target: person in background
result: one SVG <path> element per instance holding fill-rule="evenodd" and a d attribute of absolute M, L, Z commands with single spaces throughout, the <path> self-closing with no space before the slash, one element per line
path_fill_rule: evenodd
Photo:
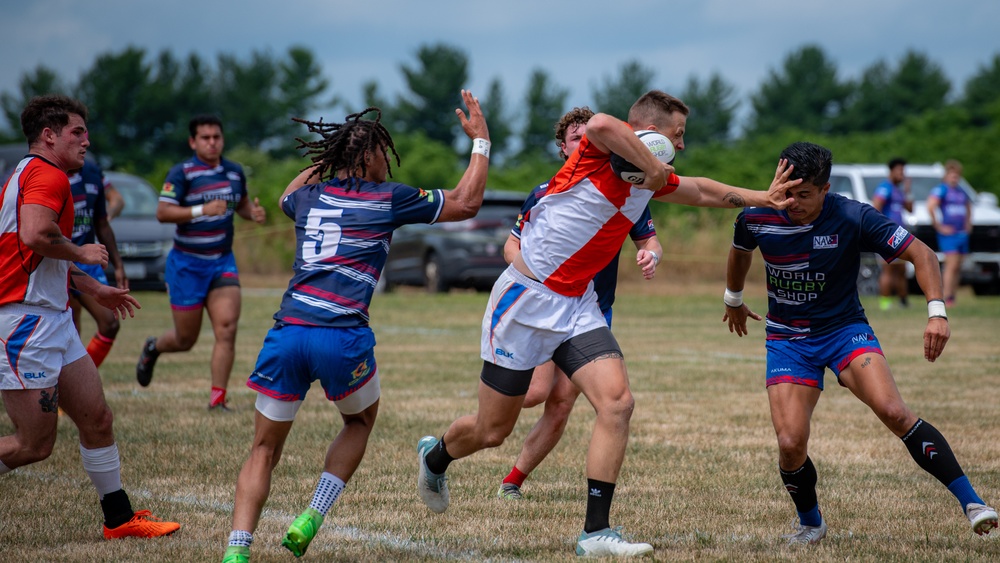
<path fill-rule="evenodd" d="M 889 175 L 876 188 L 872 198 L 872 205 L 896 224 L 903 225 L 903 211 L 913 212 L 913 200 L 910 187 L 910 180 L 905 174 L 906 161 L 901 158 L 893 158 L 888 163 Z M 893 292 L 898 296 L 901 307 L 908 307 L 908 283 L 906 277 L 906 264 L 899 260 L 890 264 L 882 261 L 882 267 L 879 280 L 880 297 L 879 304 L 880 310 L 888 310 L 891 306 Z"/>
<path fill-rule="evenodd" d="M 123 263 L 118 251 L 114 233 L 109 223 L 110 213 L 106 189 L 109 185 L 100 167 L 88 159 L 80 170 L 70 175 L 69 179 L 74 203 L 74 227 L 72 237 L 73 243 L 81 246 L 98 241 L 105 246 L 115 273 L 115 287 L 129 289 Z M 112 311 L 102 306 L 92 297 L 74 290 L 69 293 L 74 323 L 79 331 L 81 312 L 85 308 L 97 324 L 97 331 L 87 345 L 87 352 L 99 368 L 111 349 L 120 327 L 118 320 Z M 77 267 L 103 284 L 109 284 L 104 269 L 98 265 L 76 263 Z M 123 206 L 122 196 L 115 191 L 116 198 L 111 198 L 120 211 Z"/>
<path fill-rule="evenodd" d="M 945 254 L 944 275 L 944 287 L 945 303 L 950 306 L 955 303 L 955 297 L 960 281 L 960 273 L 964 256 L 969 253 L 969 238 L 972 228 L 972 202 L 970 197 L 960 185 L 963 167 L 958 160 L 948 160 L 945 164 L 945 172 L 942 183 L 931 191 L 927 200 L 927 208 L 938 237 L 938 250 Z"/>
<path fill-rule="evenodd" d="M 156 337 L 147 337 L 136 367 L 137 382 L 144 387 L 150 384 L 159 354 L 187 351 L 196 343 L 201 330 L 203 311 L 207 311 L 215 338 L 210 365 L 211 389 L 208 410 L 229 411 L 226 400 L 227 389 L 235 355 L 235 342 L 241 306 L 239 275 L 232 249 L 235 214 L 262 225 L 266 219 L 266 212 L 257 199 L 249 200 L 242 166 L 222 157 L 224 142 L 222 121 L 213 115 L 199 115 L 189 122 L 189 145 L 195 155 L 169 170 L 162 189 L 156 215 L 160 222 L 177 224 L 173 247 L 168 256 L 165 274 L 173 317 L 173 328 Z"/>

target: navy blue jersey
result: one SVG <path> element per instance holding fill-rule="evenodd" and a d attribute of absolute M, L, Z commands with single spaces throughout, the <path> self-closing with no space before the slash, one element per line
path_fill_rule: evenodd
<path fill-rule="evenodd" d="M 368 308 L 382 269 L 385 264 L 393 231 L 404 224 L 417 223 L 431 223 L 437 220 L 443 206 L 444 196 L 441 190 L 426 191 L 393 182 L 376 183 L 363 182 L 348 189 L 345 181 L 335 179 L 320 184 L 308 185 L 288 195 L 282 202 L 282 211 L 295 221 L 296 251 L 294 274 L 284 295 L 280 308 L 274 317 L 278 325 L 286 324 L 333 327 L 367 326 L 369 322 Z"/>
<path fill-rule="evenodd" d="M 223 216 L 201 216 L 177 225 L 174 241 L 174 248 L 179 251 L 211 258 L 216 258 L 231 251 L 233 238 L 233 216 L 242 199 L 247 197 L 246 180 L 242 167 L 236 163 L 222 158 L 218 166 L 209 166 L 195 156 L 170 169 L 158 199 L 166 202 L 184 207 L 191 207 L 217 199 L 227 200 L 227 210 Z"/>
<path fill-rule="evenodd" d="M 81 170 L 69 176 L 70 185 L 74 204 L 74 224 L 71 240 L 75 245 L 93 244 L 96 240 L 96 234 L 94 230 L 95 221 L 107 218 L 105 194 L 106 181 L 100 166 L 86 160 Z"/>
<path fill-rule="evenodd" d="M 614 303 L 618 278 L 619 254 L 615 254 L 610 263 L 596 274 L 593 279 L 595 291 L 597 295 L 602 313 L 610 311 Z M 511 231 L 512 236 L 520 240 L 523 221 L 527 218 L 531 210 L 545 194 L 550 182 L 545 182 L 532 189 L 522 206 L 520 213 Z M 652 219 L 650 210 L 647 204 L 640 218 L 633 226 L 629 234 L 633 241 L 645 240 L 656 235 L 655 229 Z"/>
<path fill-rule="evenodd" d="M 733 246 L 750 252 L 759 246 L 765 265 L 768 302 L 766 326 L 768 340 L 796 339 L 821 334 L 854 323 L 868 323 L 856 291 L 861 252 L 877 252 L 888 262 L 895 260 L 913 242 L 913 237 L 907 230 L 893 222 L 870 205 L 852 200 L 836 194 L 827 194 L 819 217 L 809 225 L 796 225 L 790 221 L 786 212 L 765 208 L 746 208 L 736 220 Z"/>

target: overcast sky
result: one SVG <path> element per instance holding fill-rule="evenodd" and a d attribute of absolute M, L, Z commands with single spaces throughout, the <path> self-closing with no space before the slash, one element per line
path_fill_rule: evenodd
<path fill-rule="evenodd" d="M 213 64 L 218 53 L 234 54 L 243 61 L 254 49 L 282 56 L 291 45 L 305 46 L 314 53 L 334 93 L 357 106 L 361 101 L 361 85 L 368 80 L 378 80 L 383 95 L 394 95 L 402 90 L 400 64 L 414 64 L 418 46 L 441 41 L 467 51 L 470 61 L 470 89 L 482 95 L 493 77 L 502 79 L 509 108 L 523 98 L 529 73 L 536 67 L 547 71 L 557 85 L 570 90 L 569 105 L 592 104 L 592 89 L 633 58 L 656 71 L 654 86 L 678 94 L 690 75 L 706 78 L 716 71 L 738 88 L 746 112 L 749 96 L 790 52 L 808 43 L 818 44 L 837 63 L 841 79 L 858 77 L 862 70 L 881 58 L 895 65 L 908 49 L 920 51 L 941 66 L 953 84 L 952 97 L 960 94 L 966 81 L 1000 52 L 1000 0 L 844 0 L 821 2 L 794 0 L 584 0 L 565 2 L 539 0 L 458 1 L 231 0 L 35 0 L 6 2 L 0 24 L 0 91 L 15 93 L 21 76 L 43 63 L 73 84 L 101 53 L 118 52 L 130 45 L 144 48 L 151 57 L 167 48 L 180 58 L 195 52 Z"/>

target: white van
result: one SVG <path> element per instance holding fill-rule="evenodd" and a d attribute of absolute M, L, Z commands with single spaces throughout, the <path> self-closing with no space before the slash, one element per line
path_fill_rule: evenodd
<path fill-rule="evenodd" d="M 978 193 L 962 178 L 961 187 L 968 192 L 973 202 L 973 231 L 970 236 L 970 253 L 963 262 L 961 281 L 962 285 L 971 285 L 977 295 L 1000 295 L 1000 210 L 997 196 L 991 193 Z M 904 226 L 918 238 L 937 251 L 937 236 L 932 226 L 926 203 L 928 195 L 933 188 L 941 183 L 944 173 L 944 166 L 940 163 L 930 164 L 906 164 L 905 173 L 911 182 L 911 193 L 914 200 L 913 211 L 903 213 Z M 850 198 L 869 203 L 876 188 L 889 174 L 886 164 L 833 164 L 830 180 L 830 191 Z M 911 279 L 911 288 L 916 289 L 911 265 L 907 274 Z M 938 257 L 943 263 L 944 255 L 938 252 Z M 877 270 L 872 273 L 877 284 Z"/>

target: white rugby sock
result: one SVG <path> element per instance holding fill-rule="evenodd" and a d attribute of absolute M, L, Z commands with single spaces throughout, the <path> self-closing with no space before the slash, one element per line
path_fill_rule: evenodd
<path fill-rule="evenodd" d="M 83 467 L 88 474 L 99 495 L 100 499 L 104 499 L 105 495 L 122 489 L 119 452 L 116 443 L 110 446 L 92 449 L 87 449 L 80 443 L 80 450 Z"/>
<path fill-rule="evenodd" d="M 317 485 L 310 507 L 319 512 L 325 516 L 334 503 L 339 497 L 346 485 L 344 481 L 328 472 L 323 472 Z"/>
<path fill-rule="evenodd" d="M 242 530 L 234 530 L 230 533 L 228 546 L 250 547 L 253 541 L 253 536 L 251 532 Z"/>

